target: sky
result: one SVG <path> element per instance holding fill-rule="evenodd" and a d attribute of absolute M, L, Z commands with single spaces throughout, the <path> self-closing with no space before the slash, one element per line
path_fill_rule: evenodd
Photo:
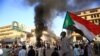
<path fill-rule="evenodd" d="M 0 0 L 0 27 L 3 26 L 10 24 L 14 21 L 16 21 L 23 24 L 27 26 L 33 26 L 34 28 L 34 14 L 35 16 L 34 10 L 34 6 L 36 5 L 32 6 L 27 6 L 26 4 L 26 7 L 23 3 L 24 0 Z M 53 21 L 52 27 L 51 28 L 53 32 L 54 30 L 54 34 L 55 32 L 57 36 L 59 36 L 61 31 L 62 31 L 62 28 L 64 20 L 65 15 L 61 16 L 56 16 L 54 20 Z M 89 7 L 93 8 L 97 6 L 99 4 L 95 2 L 96 3 L 94 3 Z M 69 5 L 72 4 L 73 1 L 71 0 L 69 3 Z M 71 5 L 72 7 L 75 5 Z"/>
<path fill-rule="evenodd" d="M 26 25 L 27 25 L 31 26 L 35 24 L 33 24 L 34 22 L 33 18 L 34 16 L 33 7 L 26 8 L 22 6 L 24 5 L 21 5 L 21 0 L 20 1 L 20 2 L 16 0 L 3 0 L 5 1 L 2 0 L 2 3 L 0 5 L 0 26 L 2 26 L 8 24 L 9 24 L 13 21 L 17 21 Z"/>
<path fill-rule="evenodd" d="M 0 27 L 10 24 L 14 21 L 16 21 L 25 25 L 25 26 L 34 27 L 34 6 L 32 7 L 24 6 L 22 3 L 23 0 L 0 0 Z M 51 29 L 58 35 L 59 35 L 61 31 L 58 29 L 62 29 L 63 21 L 61 18 L 63 18 L 58 16 L 57 15 L 56 20 L 55 18 L 53 22 L 54 26 L 53 24 Z"/>

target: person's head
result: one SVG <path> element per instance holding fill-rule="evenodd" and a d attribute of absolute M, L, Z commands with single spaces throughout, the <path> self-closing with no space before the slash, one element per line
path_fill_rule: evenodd
<path fill-rule="evenodd" d="M 58 50 L 56 46 L 54 49 L 54 51 L 57 51 Z"/>
<path fill-rule="evenodd" d="M 64 32 L 61 32 L 60 36 L 63 37 L 67 36 L 66 35 L 66 32 L 62 31 Z"/>
<path fill-rule="evenodd" d="M 26 49 L 26 48 L 25 44 L 23 47 L 22 45 L 22 49 Z"/>
<path fill-rule="evenodd" d="M 30 49 L 33 49 L 33 46 L 29 46 Z"/>
<path fill-rule="evenodd" d="M 76 43 L 75 48 L 78 48 L 80 46 L 77 44 Z"/>
<path fill-rule="evenodd" d="M 9 48 L 8 44 L 7 46 L 6 44 L 6 48 Z"/>
<path fill-rule="evenodd" d="M 84 47 L 84 45 L 83 44 L 79 44 L 79 46 L 82 50 Z"/>

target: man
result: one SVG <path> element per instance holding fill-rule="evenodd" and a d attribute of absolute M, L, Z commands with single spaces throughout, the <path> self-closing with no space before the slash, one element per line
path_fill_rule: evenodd
<path fill-rule="evenodd" d="M 92 42 L 89 42 L 87 48 L 88 52 L 88 56 L 94 56 L 93 51 L 93 47 Z"/>
<path fill-rule="evenodd" d="M 74 50 L 74 56 L 80 56 L 80 53 L 79 46 L 80 45 L 76 44 Z"/>
<path fill-rule="evenodd" d="M 3 56 L 10 56 L 10 51 L 11 51 L 8 45 L 6 45 L 6 48 L 3 48 Z"/>
<path fill-rule="evenodd" d="M 28 47 L 31 49 L 28 51 L 28 56 L 35 56 L 35 49 L 34 51 L 33 46 Z"/>
<path fill-rule="evenodd" d="M 67 38 L 66 36 L 66 32 L 62 31 L 64 32 L 61 32 L 61 48 L 62 56 L 73 56 L 72 49 L 71 48 L 69 35 L 71 34 L 67 33 Z"/>
<path fill-rule="evenodd" d="M 3 50 L 0 44 L 0 56 L 4 55 L 3 54 Z"/>
<path fill-rule="evenodd" d="M 56 48 L 54 48 L 54 50 L 51 55 L 52 56 L 59 56 L 58 49 Z"/>
<path fill-rule="evenodd" d="M 27 56 L 26 46 L 22 46 L 22 48 L 19 52 L 18 56 Z"/>

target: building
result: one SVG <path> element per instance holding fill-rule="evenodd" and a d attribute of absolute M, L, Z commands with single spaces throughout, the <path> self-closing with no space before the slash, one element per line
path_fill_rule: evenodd
<path fill-rule="evenodd" d="M 89 9 L 85 10 L 76 12 L 74 13 L 76 14 L 84 19 L 88 20 L 93 23 L 100 26 L 100 7 L 98 8 Z M 72 35 L 73 36 L 73 40 L 74 42 L 78 40 L 82 40 L 85 39 L 81 37 L 83 36 L 81 36 L 77 33 L 74 32 Z M 100 35 L 97 35 L 96 38 L 96 40 L 100 41 L 100 37 L 99 39 Z"/>
<path fill-rule="evenodd" d="M 16 40 L 22 37 L 25 37 L 25 33 L 23 31 L 23 27 L 21 23 L 21 25 L 17 22 L 15 21 L 13 22 L 9 25 L 4 26 L 0 27 L 0 40 L 7 42 L 11 41 L 12 38 L 12 41 L 16 39 Z"/>
<path fill-rule="evenodd" d="M 35 27 L 28 27 L 24 26 L 21 24 L 15 21 L 13 22 L 9 25 L 4 26 L 0 27 L 0 41 L 4 43 L 10 43 L 8 42 L 12 43 L 17 41 L 18 44 L 27 44 L 32 45 L 36 43 L 35 29 Z M 53 42 L 51 43 L 55 42 L 56 38 L 56 35 L 49 31 L 47 32 L 48 31 L 43 31 L 43 34 L 41 38 L 43 41 L 50 42 L 50 43 Z"/>
<path fill-rule="evenodd" d="M 100 25 L 100 8 L 95 8 L 93 9 L 89 9 L 81 11 L 75 12 L 77 15 L 87 20 L 88 20 L 93 23 L 97 25 Z"/>
<path fill-rule="evenodd" d="M 42 34 L 41 38 L 43 42 L 48 43 L 52 44 L 51 45 L 55 43 L 56 43 L 57 39 L 57 37 L 53 32 L 49 31 L 43 31 Z M 28 33 L 26 42 L 27 42 L 28 45 L 32 45 L 36 44 L 36 37 L 35 32 L 35 28 L 31 30 L 31 33 Z"/>

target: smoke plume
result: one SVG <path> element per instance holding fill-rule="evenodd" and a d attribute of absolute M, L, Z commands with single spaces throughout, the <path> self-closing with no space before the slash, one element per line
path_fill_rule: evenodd
<path fill-rule="evenodd" d="M 34 17 L 35 21 L 35 25 L 36 27 L 35 31 L 37 39 L 36 38 L 37 42 L 36 46 L 38 47 L 41 47 L 41 41 L 40 43 L 42 34 L 43 31 L 48 29 L 48 23 L 51 22 L 53 17 L 55 13 L 54 14 L 55 10 L 57 11 L 61 11 L 61 12 L 65 10 L 66 10 L 66 0 L 27 0 L 30 6 L 31 5 L 32 5 L 38 2 L 39 3 L 35 8 L 35 19 Z M 61 2 L 62 2 L 62 3 L 61 4 Z"/>
<path fill-rule="evenodd" d="M 30 6 L 35 4 L 38 3 L 39 3 L 35 8 L 35 19 L 34 17 L 35 21 L 36 31 L 37 42 L 40 43 L 41 38 L 40 37 L 42 36 L 42 32 L 43 30 L 47 30 L 48 28 L 48 22 L 50 25 L 50 21 L 51 23 L 52 21 L 53 16 L 54 18 L 55 12 L 63 13 L 61 12 L 66 12 L 66 10 L 69 11 L 76 11 L 85 9 L 89 9 L 93 6 L 91 5 L 96 3 L 97 6 L 100 6 L 100 1 L 98 0 L 24 0 L 26 1 L 29 6 L 30 4 Z"/>

